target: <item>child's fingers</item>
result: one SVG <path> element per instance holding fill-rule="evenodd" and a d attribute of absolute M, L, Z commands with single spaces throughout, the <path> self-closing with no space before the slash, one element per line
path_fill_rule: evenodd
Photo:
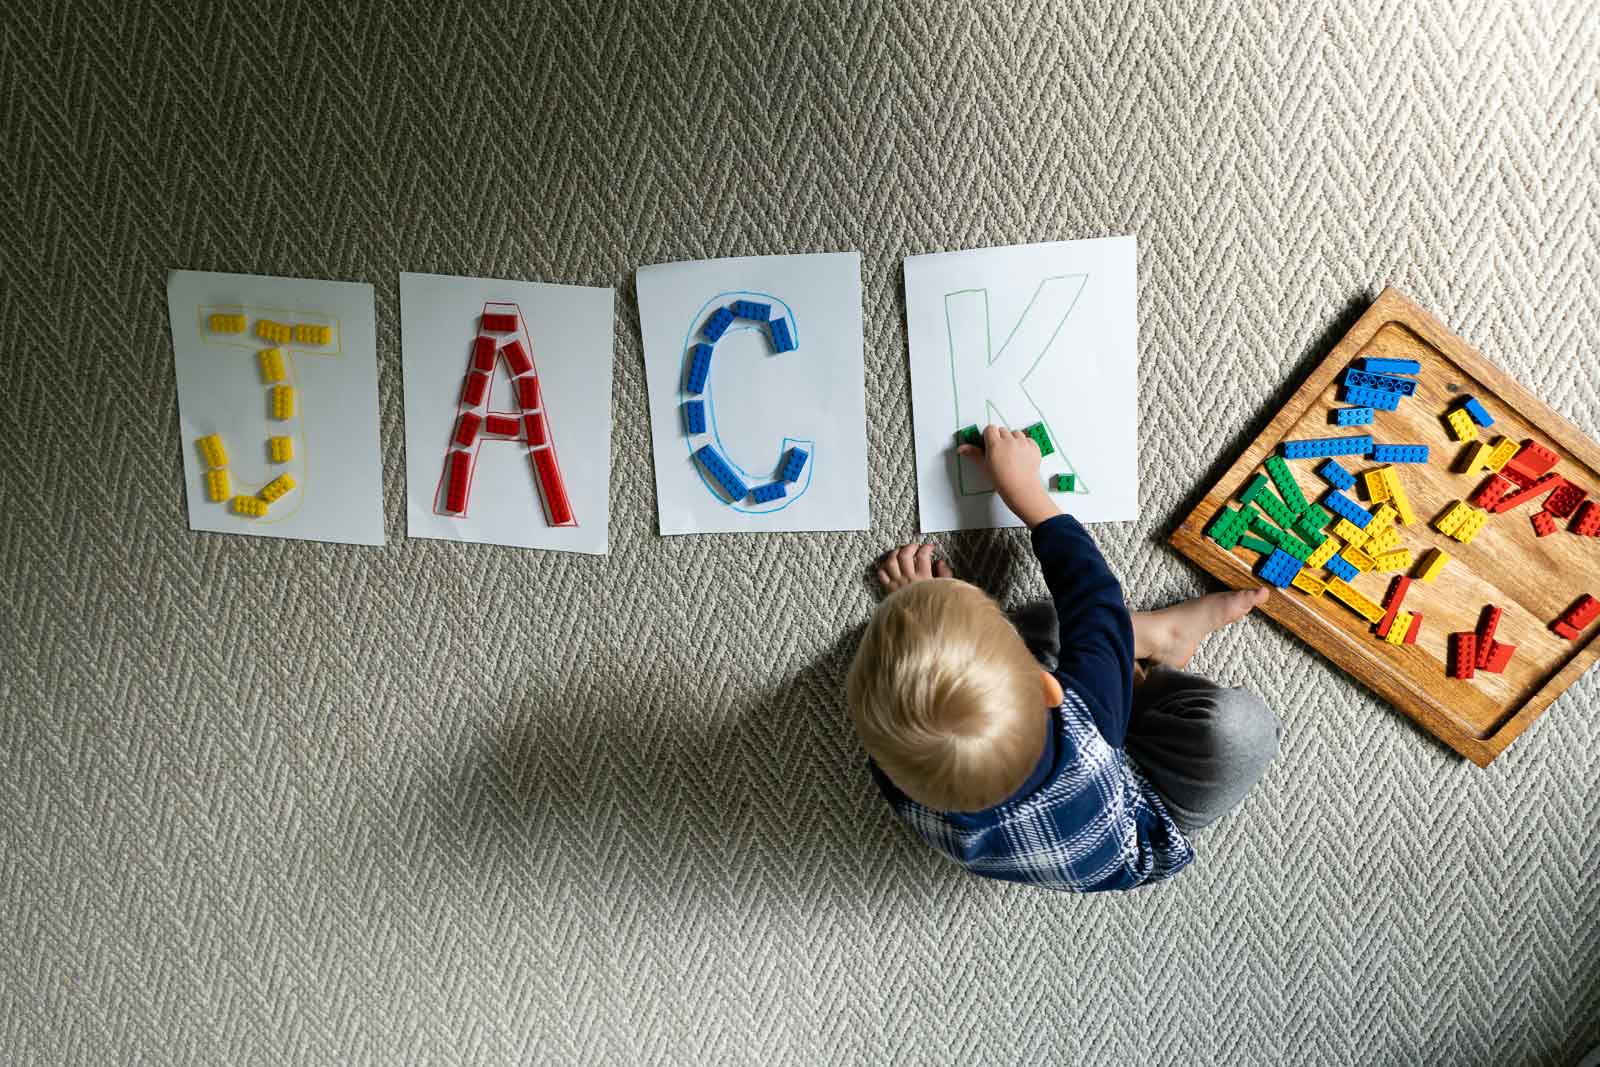
<path fill-rule="evenodd" d="M 926 543 L 919 546 L 914 555 L 914 574 L 920 578 L 931 578 L 933 574 L 933 558 L 934 546 Z"/>
<path fill-rule="evenodd" d="M 976 457 L 982 455 L 982 450 L 970 444 L 962 444 L 957 447 L 958 454 L 971 457 Z"/>
<path fill-rule="evenodd" d="M 943 559 L 935 560 L 933 570 L 934 576 L 940 578 L 949 578 L 953 576 L 953 570 L 947 561 Z"/>

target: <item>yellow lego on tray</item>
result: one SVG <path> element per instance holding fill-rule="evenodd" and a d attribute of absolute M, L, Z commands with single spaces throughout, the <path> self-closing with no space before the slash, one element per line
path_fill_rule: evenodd
<path fill-rule="evenodd" d="M 1368 537 L 1363 549 L 1366 553 L 1374 555 L 1390 551 L 1400 546 L 1401 538 L 1398 528 L 1391 525 L 1387 526 Z"/>
<path fill-rule="evenodd" d="M 1386 468 L 1385 479 L 1388 484 L 1389 494 L 1389 501 L 1396 511 L 1398 521 L 1401 525 L 1410 526 L 1416 522 L 1416 516 L 1400 481 L 1398 473 L 1394 468 Z"/>
<path fill-rule="evenodd" d="M 203 458 L 209 468 L 225 468 L 228 464 L 228 458 L 226 450 L 219 434 L 213 433 L 197 439 L 197 444 Z"/>
<path fill-rule="evenodd" d="M 1482 440 L 1478 441 L 1465 464 L 1464 473 L 1471 474 L 1488 469 L 1488 460 L 1495 447 L 1490 443 Z"/>
<path fill-rule="evenodd" d="M 290 326 L 265 319 L 257 320 L 256 336 L 272 344 L 279 345 L 289 343 L 291 339 L 291 331 Z"/>
<path fill-rule="evenodd" d="M 230 314 L 214 313 L 209 316 L 208 324 L 210 331 L 220 333 L 240 333 L 245 329 L 246 321 L 246 316 L 242 314 Z"/>
<path fill-rule="evenodd" d="M 1331 532 L 1336 537 L 1343 541 L 1352 548 L 1358 548 L 1365 543 L 1367 535 L 1364 530 L 1356 526 L 1347 519 L 1339 518 L 1335 524 Z"/>
<path fill-rule="evenodd" d="M 1457 408 L 1447 412 L 1446 419 L 1450 427 L 1453 438 L 1460 442 L 1471 442 L 1476 440 L 1478 436 L 1477 426 L 1464 408 Z"/>
<path fill-rule="evenodd" d="M 1361 549 L 1351 546 L 1343 550 L 1341 554 L 1344 559 L 1359 571 L 1365 572 L 1373 569 L 1374 563 L 1373 558 Z"/>
<path fill-rule="evenodd" d="M 1399 514 L 1390 503 L 1384 502 L 1373 512 L 1373 516 L 1366 529 L 1372 531 L 1393 526 Z M 1371 537 L 1370 531 L 1367 537 Z"/>
<path fill-rule="evenodd" d="M 246 517 L 260 517 L 265 515 L 267 511 L 267 504 L 257 497 L 240 495 L 232 498 L 231 504 L 233 512 Z"/>
<path fill-rule="evenodd" d="M 1338 550 L 1338 541 L 1333 537 L 1327 537 L 1306 559 L 1306 565 L 1310 567 L 1322 567 Z"/>
<path fill-rule="evenodd" d="M 1392 645 L 1402 645 L 1413 621 L 1414 613 L 1400 609 L 1385 636 L 1385 641 Z"/>
<path fill-rule="evenodd" d="M 1503 437 L 1498 439 L 1490 454 L 1485 461 L 1486 467 L 1498 473 L 1506 464 L 1520 449 L 1520 445 L 1514 441 Z"/>
<path fill-rule="evenodd" d="M 325 325 L 303 324 L 295 324 L 292 331 L 293 342 L 298 344 L 315 345 L 328 345 L 331 340 L 331 328 Z"/>
<path fill-rule="evenodd" d="M 206 482 L 208 498 L 213 502 L 221 502 L 227 500 L 231 494 L 230 478 L 227 469 L 213 469 L 206 472 Z"/>
<path fill-rule="evenodd" d="M 261 489 L 259 493 L 260 498 L 269 504 L 275 502 L 297 486 L 292 476 L 286 473 L 280 475 Z"/>
<path fill-rule="evenodd" d="M 1382 619 L 1385 611 L 1381 606 L 1341 579 L 1336 577 L 1326 580 L 1326 591 L 1368 620 L 1375 623 Z"/>
<path fill-rule="evenodd" d="M 1374 569 L 1380 572 L 1386 572 L 1410 568 L 1413 562 L 1413 553 L 1407 549 L 1402 548 L 1390 551 L 1383 552 L 1373 557 Z"/>
<path fill-rule="evenodd" d="M 1390 468 L 1384 467 L 1379 467 L 1364 472 L 1363 477 L 1365 489 L 1369 500 L 1376 503 L 1389 500 L 1389 486 L 1384 473 Z"/>
<path fill-rule="evenodd" d="M 1417 579 L 1427 583 L 1433 583 L 1450 559 L 1449 555 L 1434 547 L 1431 551 Z"/>
<path fill-rule="evenodd" d="M 1487 513 L 1468 504 L 1464 501 L 1456 501 L 1445 514 L 1435 521 L 1434 525 L 1442 533 L 1464 543 L 1470 543 L 1486 521 Z"/>
<path fill-rule="evenodd" d="M 290 461 L 294 456 L 293 439 L 288 436 L 277 435 L 269 437 L 268 442 L 270 460 L 275 463 L 282 463 Z"/>
<path fill-rule="evenodd" d="M 1326 583 L 1302 568 L 1292 580 L 1292 585 L 1313 597 L 1321 597 L 1326 589 Z"/>
<path fill-rule="evenodd" d="M 259 350 L 258 359 L 263 382 L 267 384 L 280 383 L 286 381 L 286 371 L 281 349 L 274 347 Z"/>
<path fill-rule="evenodd" d="M 285 420 L 295 417 L 295 391 L 293 387 L 288 385 L 277 385 L 271 389 L 271 413 L 273 418 L 277 420 Z"/>

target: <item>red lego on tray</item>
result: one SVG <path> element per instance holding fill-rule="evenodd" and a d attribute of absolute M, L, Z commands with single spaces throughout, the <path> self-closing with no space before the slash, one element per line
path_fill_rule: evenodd
<path fill-rule="evenodd" d="M 1468 630 L 1450 634 L 1450 676 L 1456 679 L 1470 679 L 1474 676 L 1476 657 L 1476 634 Z"/>
<path fill-rule="evenodd" d="M 1554 467 L 1560 459 L 1555 452 L 1531 439 L 1526 439 L 1519 450 L 1506 464 L 1503 470 L 1511 473 L 1507 476 L 1521 475 L 1531 480 L 1537 478 Z"/>
<path fill-rule="evenodd" d="M 1570 482 L 1567 482 L 1555 490 L 1545 503 L 1545 510 L 1554 518 L 1569 518 L 1587 496 L 1587 490 Z"/>
<path fill-rule="evenodd" d="M 1530 520 L 1537 536 L 1541 538 L 1555 534 L 1557 527 L 1554 519 L 1548 510 L 1542 510 L 1532 515 Z"/>
<path fill-rule="evenodd" d="M 1575 515 L 1569 528 L 1575 534 L 1592 537 L 1600 536 L 1600 505 L 1591 500 L 1584 502 Z"/>
<path fill-rule="evenodd" d="M 1486 656 L 1480 653 L 1480 661 L 1477 668 L 1489 673 L 1501 674 L 1516 650 L 1516 646 L 1492 641 L 1492 646 Z"/>
<path fill-rule="evenodd" d="M 1551 491 L 1566 483 L 1561 476 L 1553 473 L 1547 473 L 1539 476 L 1529 485 L 1501 498 L 1488 507 L 1489 512 L 1497 514 L 1506 512 L 1543 494 Z"/>

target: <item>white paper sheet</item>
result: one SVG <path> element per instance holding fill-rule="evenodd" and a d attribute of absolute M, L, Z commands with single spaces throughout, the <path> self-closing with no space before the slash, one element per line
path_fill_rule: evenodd
<path fill-rule="evenodd" d="M 1053 494 L 1063 509 L 1085 522 L 1127 520 L 1137 515 L 1136 302 L 1136 241 L 1130 236 L 911 256 L 904 261 L 920 523 L 923 532 L 1020 525 L 972 462 L 956 455 L 954 435 L 961 427 L 993 423 L 1019 430 L 1043 420 L 1058 451 L 1042 461 L 1041 478 L 1073 472 L 1078 480 L 1074 492 Z"/>
<path fill-rule="evenodd" d="M 596 554 L 608 552 L 609 498 L 614 289 L 402 272 L 400 278 L 408 521 L 409 536 Z M 514 335 L 531 355 L 548 443 L 530 446 L 517 386 L 503 355 L 497 355 L 485 402 L 472 407 L 459 404 L 484 310 L 516 313 L 518 328 L 510 334 L 495 334 L 498 348 Z M 449 512 L 447 463 L 461 412 L 516 416 L 516 436 L 488 436 L 482 428 L 467 452 L 474 457 L 464 515 Z M 536 452 L 552 449 L 572 515 L 570 524 L 561 525 L 533 461 Z"/>
<path fill-rule="evenodd" d="M 382 472 L 379 448 L 373 287 L 367 284 L 174 270 L 169 275 L 168 292 L 190 527 L 195 530 L 373 545 L 383 545 Z M 236 514 L 229 501 L 213 502 L 207 497 L 207 469 L 196 442 L 213 432 L 220 435 L 227 453 L 231 495 L 250 497 L 285 473 L 297 484 L 257 518 Z M 272 417 L 271 384 L 265 381 L 257 353 L 272 346 L 280 349 L 286 384 L 294 389 L 294 415 L 286 420 Z M 255 335 L 261 319 L 286 325 L 305 324 L 330 327 L 329 343 L 272 343 Z M 225 334 L 209 329 L 211 313 L 244 314 L 245 331 Z M 267 440 L 274 435 L 291 438 L 294 457 L 286 462 L 271 461 Z"/>
<path fill-rule="evenodd" d="M 869 528 L 859 252 L 726 259 L 645 266 L 637 271 L 637 285 L 646 365 L 661 533 L 857 530 Z M 775 353 L 769 323 L 739 318 L 714 344 L 711 370 L 701 396 L 686 391 L 686 367 L 690 346 L 707 340 L 701 331 L 710 314 L 740 299 L 769 304 L 772 320 L 785 319 L 798 347 Z M 749 494 L 734 500 L 693 456 L 708 443 L 751 489 L 783 482 L 784 496 L 761 504 Z M 787 483 L 778 475 L 790 449 L 804 450 L 808 456 L 798 479 Z M 689 400 L 703 401 L 707 431 L 690 434 L 682 405 Z"/>

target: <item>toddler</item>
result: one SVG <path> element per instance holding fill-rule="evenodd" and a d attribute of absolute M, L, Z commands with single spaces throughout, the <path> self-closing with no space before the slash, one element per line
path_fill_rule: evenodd
<path fill-rule="evenodd" d="M 1205 635 L 1242 617 L 1267 596 L 1267 589 L 1212 594 L 1162 610 L 1129 615 L 1118 582 L 1081 524 L 1059 510 L 1039 479 L 1039 447 L 1022 432 L 989 426 L 983 450 L 964 445 L 960 451 L 985 467 L 1002 500 L 1028 527 L 1053 603 L 1029 606 L 1014 624 L 982 590 L 955 578 L 929 545 L 908 545 L 884 557 L 877 573 L 888 594 L 868 626 L 848 677 L 848 703 L 879 787 L 897 814 L 926 842 L 978 875 L 1074 891 L 1128 889 L 1170 878 L 1194 858 L 1188 836 L 1236 807 L 1276 754 L 1282 725 L 1258 697 L 1240 689 L 1227 689 L 1182 670 Z"/>

